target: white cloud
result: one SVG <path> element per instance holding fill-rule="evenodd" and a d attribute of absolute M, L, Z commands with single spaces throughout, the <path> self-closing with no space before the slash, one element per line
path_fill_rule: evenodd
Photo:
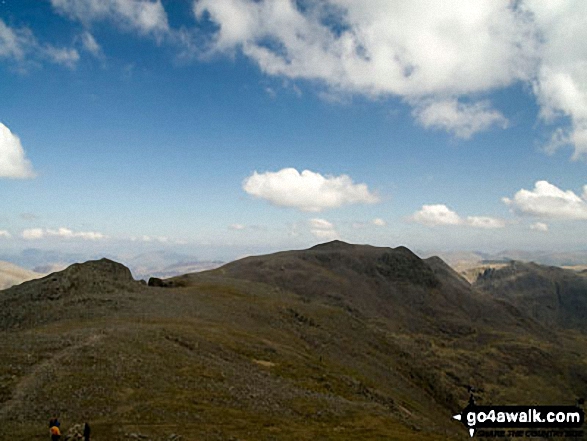
<path fill-rule="evenodd" d="M 7 178 L 22 179 L 31 178 L 35 176 L 31 163 L 26 157 L 19 138 L 8 129 L 4 124 L 0 123 L 0 178 Z"/>
<path fill-rule="evenodd" d="M 445 128 L 458 137 L 468 138 L 476 132 L 493 127 L 507 127 L 506 119 L 499 111 L 491 109 L 485 100 L 462 109 L 456 104 L 459 98 L 473 98 L 522 82 L 531 87 L 541 108 L 541 116 L 550 122 L 562 115 L 571 118 L 570 126 L 565 128 L 564 142 L 574 147 L 573 159 L 587 158 L 587 28 L 583 19 L 587 14 L 587 2 L 582 0 L 554 1 L 535 0 L 511 1 L 480 0 L 473 2 L 450 0 L 439 2 L 424 0 L 393 0 L 381 1 L 327 0 L 320 2 L 303 2 L 303 8 L 295 1 L 194 0 L 194 13 L 198 19 L 209 18 L 220 26 L 209 48 L 213 52 L 231 53 L 238 50 L 255 62 L 266 74 L 294 79 L 315 80 L 327 86 L 326 97 L 339 92 L 377 97 L 395 96 L 415 105 L 415 117 L 427 127 Z M 423 109 L 418 101 L 432 99 L 433 107 Z M 442 106 L 448 111 L 448 115 L 439 115 Z"/>
<path fill-rule="evenodd" d="M 378 197 L 370 192 L 366 184 L 354 184 L 351 178 L 347 175 L 333 176 L 326 176 L 307 170 L 300 172 L 292 168 L 286 168 L 276 172 L 254 173 L 243 181 L 243 190 L 254 197 L 265 199 L 277 206 L 290 207 L 309 212 L 318 212 L 326 209 L 337 208 L 343 205 L 362 203 L 378 203 Z"/>
<path fill-rule="evenodd" d="M 45 49 L 45 53 L 48 58 L 55 63 L 63 65 L 70 68 L 74 68 L 80 57 L 78 52 L 74 49 L 62 48 L 58 48 L 51 46 L 47 46 Z"/>
<path fill-rule="evenodd" d="M 34 240 L 49 237 L 54 237 L 68 239 L 78 238 L 84 240 L 101 240 L 106 238 L 106 236 L 98 232 L 75 232 L 65 227 L 61 227 L 56 230 L 52 229 L 33 228 L 24 230 L 21 234 L 21 237 L 28 240 Z"/>
<path fill-rule="evenodd" d="M 577 196 L 572 190 L 564 191 L 546 181 L 539 181 L 535 183 L 534 190 L 528 190 L 522 189 L 517 192 L 512 199 L 506 197 L 502 199 L 505 204 L 511 207 L 512 210 L 519 214 L 533 216 L 541 218 L 587 220 L 587 196 L 584 192 L 583 198 Z"/>
<path fill-rule="evenodd" d="M 491 87 L 502 86 L 522 77 L 530 70 L 533 52 L 521 46 L 530 27 L 527 18 L 509 7 L 507 3 L 484 0 L 472 4 L 456 0 L 441 3 L 417 0 L 406 3 L 400 0 L 380 2 L 359 2 L 348 0 L 306 3 L 304 12 L 291 1 L 199 0 L 193 4 L 196 16 L 201 18 L 206 10 L 213 21 L 221 25 L 215 42 L 217 50 L 232 50 L 238 46 L 266 72 L 290 77 L 321 80 L 333 87 L 371 95 L 390 94 L 405 96 L 421 96 L 427 94 L 455 94 L 486 90 Z M 328 25 L 334 22 L 342 26 Z"/>
<path fill-rule="evenodd" d="M 28 57 L 47 60 L 56 64 L 60 64 L 70 68 L 74 68 L 79 58 L 79 54 L 75 49 L 69 48 L 56 47 L 49 44 L 40 45 L 31 30 L 25 27 L 18 29 L 11 28 L 0 18 L 0 58 L 4 58 L 16 61 L 21 64 L 25 62 Z"/>
<path fill-rule="evenodd" d="M 92 34 L 88 31 L 84 31 L 80 36 L 83 48 L 94 56 L 99 58 L 103 56 L 102 48 L 97 42 Z"/>
<path fill-rule="evenodd" d="M 27 29 L 18 29 L 20 30 L 13 29 L 6 25 L 4 21 L 0 18 L 0 57 L 5 58 L 12 58 L 18 60 L 23 59 L 26 51 L 26 47 L 30 45 L 33 40 L 32 33 Z"/>
<path fill-rule="evenodd" d="M 353 222 L 350 226 L 354 229 L 363 229 L 367 228 L 371 226 L 382 227 L 387 225 L 388 224 L 384 220 L 380 218 L 376 218 L 369 222 L 359 221 L 361 222 Z"/>
<path fill-rule="evenodd" d="M 362 94 L 372 97 L 399 96 L 410 102 L 433 97 L 438 101 L 456 102 L 456 97 L 490 90 L 533 78 L 539 56 L 533 23 L 529 16 L 509 2 L 483 0 L 472 3 L 455 0 L 444 2 L 390 0 L 383 2 L 358 2 L 350 0 L 336 0 L 304 3 L 304 8 L 299 8 L 294 1 L 200 0 L 194 2 L 195 16 L 201 19 L 206 11 L 219 28 L 211 50 L 230 52 L 239 49 L 258 64 L 265 73 L 297 79 L 317 80 L 325 84 L 330 90 Z M 430 117 L 434 127 L 456 124 L 455 134 L 465 137 L 494 125 L 504 126 L 505 118 L 485 102 L 467 107 L 455 108 L 449 120 Z M 427 112 L 441 109 L 437 106 Z"/>
<path fill-rule="evenodd" d="M 524 6 L 531 11 L 542 40 L 541 51 L 541 62 L 533 84 L 535 93 L 541 106 L 541 116 L 548 121 L 554 121 L 560 116 L 568 116 L 572 123 L 560 133 L 558 146 L 568 144 L 574 147 L 573 159 L 587 159 L 587 28 L 583 19 L 587 14 L 587 3 L 581 0 L 555 1 L 525 0 Z"/>
<path fill-rule="evenodd" d="M 244 225 L 240 224 L 233 224 L 229 226 L 230 229 L 238 231 L 243 230 L 246 228 Z"/>
<path fill-rule="evenodd" d="M 440 204 L 434 205 L 423 205 L 420 211 L 416 212 L 412 217 L 412 220 L 418 223 L 429 226 L 448 225 L 460 225 L 463 221 L 457 213 L 449 209 L 446 205 Z"/>
<path fill-rule="evenodd" d="M 166 13 L 160 0 L 153 1 L 149 0 L 51 0 L 51 4 L 59 12 L 73 19 L 77 19 L 87 26 L 93 21 L 108 19 L 125 28 L 133 29 L 144 35 L 149 34 L 159 35 L 169 32 L 169 27 Z"/>
<path fill-rule="evenodd" d="M 506 226 L 506 222 L 501 219 L 485 216 L 468 216 L 465 220 L 455 212 L 451 210 L 444 204 L 437 204 L 435 205 L 423 205 L 422 208 L 411 216 L 411 220 L 418 223 L 429 226 L 434 226 L 449 225 L 453 226 L 458 225 L 476 228 L 490 229 L 503 228 Z"/>
<path fill-rule="evenodd" d="M 130 240 L 134 242 L 138 241 L 145 242 L 152 242 L 167 243 L 169 242 L 169 238 L 165 236 L 157 236 L 143 235 L 139 237 L 131 237 Z"/>
<path fill-rule="evenodd" d="M 492 229 L 503 228 L 506 226 L 506 222 L 502 219 L 500 219 L 484 216 L 468 216 L 465 221 L 466 225 L 473 227 L 479 228 Z"/>
<path fill-rule="evenodd" d="M 426 128 L 443 129 L 452 133 L 456 138 L 469 139 L 474 134 L 488 129 L 493 126 L 498 126 L 505 129 L 508 125 L 508 121 L 501 113 L 491 108 L 490 104 L 486 101 L 482 101 L 470 104 L 459 103 L 456 98 L 439 101 L 429 101 L 417 104 L 412 113 L 422 126 Z"/>
<path fill-rule="evenodd" d="M 317 239 L 324 240 L 335 240 L 340 238 L 340 237 L 333 224 L 327 220 L 318 218 L 309 219 L 310 231 Z"/>
<path fill-rule="evenodd" d="M 340 238 L 339 234 L 336 231 L 332 230 L 311 230 L 311 232 L 317 239 L 330 241 L 332 240 L 336 240 Z"/>
<path fill-rule="evenodd" d="M 535 231 L 546 232 L 548 231 L 548 225 L 544 223 L 540 222 L 537 222 L 530 225 L 530 229 Z"/>
<path fill-rule="evenodd" d="M 324 219 L 316 218 L 309 220 L 310 226 L 314 229 L 320 229 L 325 230 L 334 228 L 334 225 L 330 222 Z"/>
<path fill-rule="evenodd" d="M 96 232 L 74 232 L 67 228 L 62 227 L 56 230 L 48 229 L 45 231 L 47 236 L 53 236 L 65 238 L 80 238 L 86 240 L 98 240 L 106 238 L 102 233 Z"/>
<path fill-rule="evenodd" d="M 12 236 L 8 231 L 4 230 L 0 230 L 0 238 L 7 238 L 7 239 L 12 237 Z"/>
<path fill-rule="evenodd" d="M 44 237 L 45 234 L 43 229 L 39 228 L 31 228 L 33 229 L 28 229 L 24 230 L 21 234 L 22 238 L 29 240 L 39 239 L 43 237 Z"/>

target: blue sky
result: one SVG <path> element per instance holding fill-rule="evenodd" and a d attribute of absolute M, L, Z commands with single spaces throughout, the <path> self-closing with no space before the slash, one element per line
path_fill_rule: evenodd
<path fill-rule="evenodd" d="M 558 250 L 587 248 L 587 35 L 581 20 L 587 12 L 585 2 L 477 2 L 450 1 L 432 7 L 426 1 L 402 2 L 198 0 L 194 1 L 98 0 L 1 1 L 0 8 L 0 248 L 7 250 L 42 248 L 116 253 L 155 247 L 177 249 L 211 258 L 231 259 L 247 253 L 304 247 L 335 238 L 355 242 L 425 249 L 498 251 L 507 248 Z"/>

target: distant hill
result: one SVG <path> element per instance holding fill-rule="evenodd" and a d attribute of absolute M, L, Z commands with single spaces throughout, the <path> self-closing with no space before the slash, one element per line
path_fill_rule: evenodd
<path fill-rule="evenodd" d="M 527 262 L 534 262 L 543 265 L 565 267 L 579 272 L 587 268 L 587 251 L 558 252 L 546 251 L 505 250 L 497 253 L 469 252 L 455 251 L 454 252 L 440 251 L 435 253 L 423 252 L 418 254 L 426 257 L 432 254 L 437 254 L 446 262 L 471 283 L 475 282 L 479 274 L 490 268 L 501 268 L 507 265 L 510 261 Z"/>
<path fill-rule="evenodd" d="M 0 289 L 4 289 L 14 285 L 16 285 L 28 280 L 42 277 L 44 274 L 22 268 L 14 264 L 8 262 L 0 261 Z"/>
<path fill-rule="evenodd" d="M 130 257 L 121 259 L 131 270 L 134 276 L 139 279 L 147 279 L 151 277 L 168 278 L 188 273 L 196 272 L 213 269 L 220 266 L 225 262 L 212 260 L 202 260 L 192 255 L 159 250 L 159 251 L 146 252 Z"/>
<path fill-rule="evenodd" d="M 495 297 L 506 300 L 525 312 L 539 322 L 549 327 L 555 326 L 567 328 L 575 328 L 587 331 L 587 278 L 574 271 L 555 267 L 514 261 L 499 269 L 488 269 L 480 275 L 474 285 L 478 289 Z"/>
<path fill-rule="evenodd" d="M 456 271 L 470 283 L 474 284 L 480 276 L 484 274 L 489 270 L 500 269 L 508 265 L 506 263 L 481 263 L 474 266 L 464 265 L 457 265 L 454 267 Z"/>
<path fill-rule="evenodd" d="M 213 273 L 234 278 L 244 279 L 279 287 L 295 293 L 308 300 L 316 299 L 370 316 L 384 317 L 391 320 L 395 327 L 416 332 L 445 332 L 449 335 L 474 332 L 471 322 L 483 315 L 495 326 L 517 328 L 517 320 L 503 311 L 503 307 L 488 297 L 472 291 L 468 283 L 438 257 L 423 260 L 403 246 L 394 249 L 360 245 L 351 245 L 337 240 L 305 250 L 281 252 L 267 256 L 252 256 L 228 264 Z"/>
<path fill-rule="evenodd" d="M 213 270 L 184 275 L 162 281 L 168 288 L 149 286 L 134 280 L 128 268 L 107 258 L 74 265 L 64 270 L 0 292 L 0 419 L 5 439 L 40 439 L 46 436 L 48 417 L 58 413 L 65 432 L 76 423 L 91 422 L 93 439 L 130 440 L 252 439 L 257 440 L 368 440 L 372 439 L 443 440 L 470 439 L 466 430 L 451 417 L 468 403 L 468 386 L 475 387 L 477 401 L 486 404 L 573 404 L 576 397 L 587 395 L 586 333 L 547 327 L 510 301 L 475 288 L 437 256 L 422 260 L 406 248 L 378 248 L 335 241 L 308 249 L 245 258 Z"/>
<path fill-rule="evenodd" d="M 203 260 L 194 255 L 164 250 L 154 250 L 135 254 L 128 254 L 124 253 L 104 256 L 122 263 L 130 269 L 134 277 L 138 279 L 147 279 L 151 277 L 167 278 L 188 273 L 212 269 L 221 265 L 225 262 L 214 260 Z M 31 248 L 12 254 L 0 255 L 0 260 L 4 259 L 24 268 L 30 268 L 34 272 L 46 274 L 63 270 L 70 265 L 81 261 L 98 259 L 104 257 L 90 253 L 68 253 L 55 250 L 43 250 Z"/>

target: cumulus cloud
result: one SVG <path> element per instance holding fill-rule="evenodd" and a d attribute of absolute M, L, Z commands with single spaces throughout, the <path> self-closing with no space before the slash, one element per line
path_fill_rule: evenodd
<path fill-rule="evenodd" d="M 98 232 L 75 232 L 70 229 L 63 227 L 56 229 L 51 229 L 33 228 L 24 230 L 21 234 L 21 237 L 28 240 L 32 240 L 41 239 L 47 237 L 52 237 L 68 239 L 72 239 L 76 238 L 84 240 L 98 240 L 105 239 L 106 236 Z"/>
<path fill-rule="evenodd" d="M 29 160 L 27 159 L 19 138 L 14 134 L 4 124 L 0 123 L 0 178 L 5 178 L 22 179 L 31 178 L 35 176 L 32 166 Z"/>
<path fill-rule="evenodd" d="M 94 21 L 108 19 L 124 28 L 134 30 L 143 35 L 150 34 L 161 35 L 169 31 L 169 27 L 166 13 L 160 0 L 50 0 L 53 7 L 59 12 L 73 19 L 79 20 L 87 26 Z"/>
<path fill-rule="evenodd" d="M 412 215 L 412 220 L 418 223 L 429 226 L 448 225 L 460 225 L 463 221 L 457 213 L 449 209 L 446 205 L 440 204 L 433 205 L 423 205 L 421 209 Z"/>
<path fill-rule="evenodd" d="M 539 55 L 534 22 L 527 12 L 516 6 L 517 2 L 478 1 L 474 4 L 457 0 L 445 2 L 411 1 L 363 2 L 344 0 L 305 3 L 303 8 L 293 1 L 199 0 L 194 3 L 194 13 L 199 20 L 208 17 L 220 27 L 212 44 L 212 51 L 231 52 L 238 49 L 257 63 L 265 73 L 297 79 L 318 80 L 331 90 L 362 94 L 370 97 L 399 96 L 412 103 L 433 96 L 439 102 L 423 108 L 418 104 L 416 114 L 427 126 L 447 128 L 458 136 L 466 137 L 495 125 L 504 127 L 506 119 L 485 101 L 467 106 L 457 106 L 455 97 L 492 90 L 521 80 L 528 81 L 534 76 Z M 448 118 L 437 114 L 444 108 L 451 112 Z"/>
<path fill-rule="evenodd" d="M 348 175 L 332 176 L 326 176 L 307 170 L 300 172 L 292 168 L 286 168 L 276 172 L 254 173 L 243 181 L 243 190 L 254 197 L 267 200 L 271 203 L 278 206 L 290 207 L 309 212 L 317 212 L 327 209 L 336 208 L 349 204 L 365 203 L 369 204 L 378 202 L 378 197 L 370 192 L 366 184 L 355 184 Z"/>
<path fill-rule="evenodd" d="M 327 220 L 318 218 L 314 218 L 309 221 L 310 228 L 310 232 L 318 239 L 323 240 L 335 240 L 340 238 L 340 237 L 333 224 Z"/>
<path fill-rule="evenodd" d="M 532 12 L 534 20 L 541 34 L 541 62 L 533 86 L 541 108 L 541 116 L 547 121 L 553 121 L 561 116 L 570 118 L 570 125 L 558 133 L 558 144 L 550 147 L 569 145 L 574 147 L 573 159 L 587 158 L 587 30 L 583 18 L 587 13 L 587 3 L 580 0 L 545 2 L 538 0 L 525 0 L 525 7 Z"/>
<path fill-rule="evenodd" d="M 229 226 L 229 230 L 230 229 L 238 231 L 243 230 L 246 228 L 244 225 L 240 224 L 236 223 L 238 224 L 233 224 Z"/>
<path fill-rule="evenodd" d="M 455 99 L 449 99 L 447 100 L 425 102 L 417 105 L 412 113 L 421 125 L 426 128 L 443 129 L 451 133 L 457 138 L 468 139 L 474 134 L 488 129 L 493 126 L 497 126 L 502 128 L 506 128 L 508 124 L 507 119 L 499 112 L 491 108 L 490 104 L 486 101 L 469 104 L 460 103 Z"/>
<path fill-rule="evenodd" d="M 506 224 L 505 220 L 486 216 L 469 216 L 464 219 L 455 212 L 443 204 L 437 204 L 433 205 L 423 205 L 422 208 L 411 216 L 411 220 L 426 226 L 459 225 L 467 226 L 477 228 L 490 229 L 503 228 Z"/>
<path fill-rule="evenodd" d="M 544 223 L 540 222 L 537 222 L 530 225 L 530 229 L 536 231 L 543 232 L 547 232 L 548 230 L 548 225 Z"/>
<path fill-rule="evenodd" d="M 377 218 L 372 221 L 372 223 L 373 225 L 378 226 L 386 226 L 386 222 L 382 219 L 381 218 Z"/>
<path fill-rule="evenodd" d="M 587 29 L 583 22 L 587 12 L 587 3 L 581 0 L 557 1 L 532 0 L 510 1 L 479 0 L 473 3 L 459 0 L 436 2 L 413 0 L 408 3 L 400 0 L 361 2 L 349 0 L 330 0 L 319 2 L 272 1 L 232 0 L 194 0 L 194 14 L 198 20 L 212 20 L 219 28 L 210 44 L 210 51 L 228 53 L 239 51 L 252 60 L 267 74 L 295 79 L 314 80 L 327 86 L 326 97 L 339 92 L 377 97 L 396 96 L 415 106 L 414 115 L 425 127 L 446 129 L 458 137 L 468 138 L 478 131 L 507 126 L 507 119 L 484 100 L 463 107 L 458 98 L 478 96 L 522 82 L 532 89 L 541 108 L 541 116 L 548 122 L 565 116 L 572 122 L 564 130 L 560 145 L 569 144 L 575 148 L 573 159 L 585 158 L 587 154 Z M 422 107 L 421 100 L 432 100 L 430 105 Z"/>
<path fill-rule="evenodd" d="M 580 197 L 570 190 L 564 191 L 546 181 L 537 181 L 533 190 L 522 189 L 517 192 L 512 199 L 505 197 L 501 200 L 518 214 L 532 216 L 542 218 L 578 220 L 587 220 L 587 188 L 583 188 L 584 192 L 583 197 Z"/>
<path fill-rule="evenodd" d="M 506 3 L 486 0 L 471 4 L 457 0 L 439 3 L 422 0 L 411 1 L 408 6 L 400 0 L 381 2 L 357 2 L 349 0 L 332 0 L 325 2 L 307 2 L 302 9 L 293 1 L 199 0 L 194 3 L 194 12 L 199 19 L 207 12 L 212 20 L 220 26 L 215 42 L 217 50 L 232 50 L 238 46 L 267 73 L 299 78 L 322 80 L 329 85 L 371 95 L 390 94 L 405 96 L 419 96 L 432 93 L 451 94 L 468 93 L 506 84 L 526 74 L 532 64 L 533 51 L 519 45 L 524 42 L 531 25 L 525 16 Z"/>
<path fill-rule="evenodd" d="M 11 238 L 12 236 L 8 231 L 4 230 L 0 230 L 0 238 Z"/>

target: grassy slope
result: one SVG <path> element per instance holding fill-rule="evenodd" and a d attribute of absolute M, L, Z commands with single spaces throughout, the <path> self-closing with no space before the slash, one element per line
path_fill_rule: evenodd
<path fill-rule="evenodd" d="M 269 288 L 241 281 L 223 282 L 205 280 L 200 286 L 174 290 L 150 288 L 126 296 L 121 292 L 91 296 L 102 300 L 115 299 L 86 319 L 66 319 L 6 332 L 0 346 L 2 407 L 0 412 L 5 433 L 28 439 L 44 438 L 46 420 L 54 411 L 60 414 L 64 427 L 89 419 L 93 424 L 96 439 L 125 439 L 125 433 L 140 433 L 165 440 L 171 433 L 181 434 L 186 439 L 290 439 L 435 439 L 429 432 L 421 435 L 413 430 L 414 426 L 435 427 L 433 420 L 441 416 L 438 409 L 426 409 L 427 396 L 402 379 L 389 378 L 403 388 L 406 400 L 396 403 L 391 397 L 391 388 L 380 384 L 370 371 L 384 378 L 385 366 L 369 366 L 371 359 L 352 359 L 366 350 L 362 345 L 371 335 L 366 323 L 350 320 L 346 312 L 325 306 L 307 305 L 293 296 L 282 293 L 277 298 Z M 339 333 L 342 325 L 354 327 L 358 336 L 352 339 Z M 433 418 L 409 417 L 430 410 Z M 382 354 L 373 354 L 378 365 L 386 362 Z M 455 430 L 449 422 L 443 430 Z M 339 353 L 346 348 L 348 353 L 342 358 Z M 80 308 L 78 303 L 67 308 Z"/>
<path fill-rule="evenodd" d="M 95 440 L 130 439 L 132 433 L 163 440 L 176 433 L 185 439 L 295 440 L 332 439 L 466 439 L 464 429 L 449 418 L 467 402 L 466 383 L 481 387 L 480 398 L 487 404 L 566 403 L 587 391 L 586 336 L 576 332 L 559 333 L 546 339 L 533 332 L 516 333 L 482 326 L 470 334 L 407 332 L 385 317 L 368 316 L 350 308 L 317 298 L 312 299 L 276 286 L 223 276 L 219 270 L 189 277 L 189 286 L 174 289 L 150 288 L 122 281 L 114 289 L 106 282 L 80 285 L 71 274 L 66 278 L 73 294 L 56 295 L 51 277 L 46 280 L 45 296 L 38 296 L 39 288 L 31 289 L 30 300 L 20 291 L 0 292 L 0 323 L 5 325 L 0 343 L 0 419 L 3 423 L 0 439 L 46 439 L 46 422 L 54 412 L 60 415 L 64 428 L 86 420 L 92 424 Z"/>

